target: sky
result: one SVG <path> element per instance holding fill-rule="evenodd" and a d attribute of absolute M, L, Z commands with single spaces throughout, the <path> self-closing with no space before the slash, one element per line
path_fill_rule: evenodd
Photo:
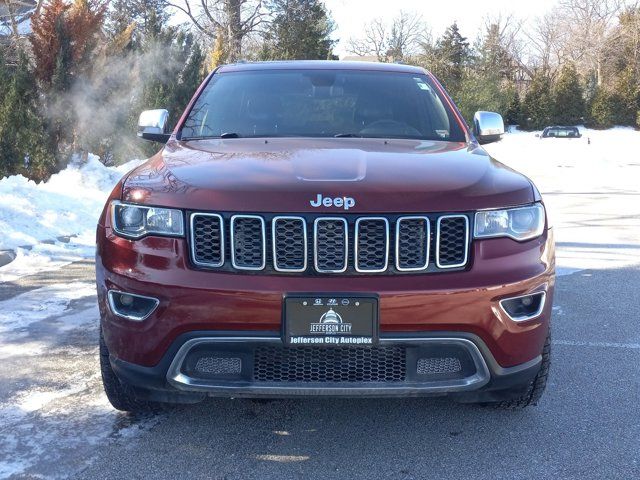
<path fill-rule="evenodd" d="M 427 0 L 325 0 L 325 4 L 330 11 L 337 27 L 334 37 L 340 40 L 335 50 L 339 57 L 347 55 L 347 45 L 349 38 L 357 38 L 362 35 L 364 25 L 374 18 L 391 19 L 401 10 L 421 14 L 435 38 L 439 37 L 449 25 L 457 21 L 463 35 L 473 41 L 488 15 L 494 17 L 501 14 L 505 16 L 512 14 L 517 18 L 528 20 L 544 14 L 557 4 L 557 0 L 490 0 L 486 1 L 470 0 L 448 0 L 441 3 Z"/>

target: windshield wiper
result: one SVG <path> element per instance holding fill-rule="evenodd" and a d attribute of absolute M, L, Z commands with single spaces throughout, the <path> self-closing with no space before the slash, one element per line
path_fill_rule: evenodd
<path fill-rule="evenodd" d="M 335 138 L 360 138 L 361 136 L 361 135 L 354 133 L 339 133 L 334 135 Z"/>
<path fill-rule="evenodd" d="M 234 132 L 225 132 L 226 133 L 222 133 L 220 136 L 221 139 L 234 138 L 239 138 L 240 136 L 240 135 Z"/>

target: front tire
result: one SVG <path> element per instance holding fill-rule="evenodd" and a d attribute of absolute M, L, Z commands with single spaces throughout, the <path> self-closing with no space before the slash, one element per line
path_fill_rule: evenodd
<path fill-rule="evenodd" d="M 138 399 L 130 386 L 120 381 L 113 370 L 109 358 L 109 352 L 103 337 L 102 331 L 100 331 L 99 348 L 100 363 L 101 373 L 104 390 L 109 401 L 114 408 L 121 411 L 135 413 L 156 411 L 159 408 L 154 403 Z"/>
<path fill-rule="evenodd" d="M 542 360 L 540 369 L 536 376 L 528 386 L 525 393 L 511 399 L 493 403 L 488 403 L 484 405 L 502 409 L 513 410 L 517 410 L 537 405 L 545 390 L 551 361 L 551 336 L 549 332 L 545 342 L 542 353 Z"/>

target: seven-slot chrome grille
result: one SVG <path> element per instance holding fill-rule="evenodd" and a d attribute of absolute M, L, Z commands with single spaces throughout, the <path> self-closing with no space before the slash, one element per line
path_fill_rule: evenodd
<path fill-rule="evenodd" d="M 468 214 L 390 215 L 381 216 L 367 215 L 324 216 L 318 215 L 261 215 L 204 213 L 190 213 L 190 245 L 192 262 L 195 266 L 226 271 L 249 271 L 273 273 L 324 274 L 391 274 L 435 272 L 464 269 L 469 261 L 470 226 Z"/>

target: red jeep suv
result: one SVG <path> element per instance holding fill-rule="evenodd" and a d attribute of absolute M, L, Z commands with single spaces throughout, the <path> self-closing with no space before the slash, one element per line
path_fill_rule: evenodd
<path fill-rule="evenodd" d="M 100 355 L 104 388 L 114 408 L 127 411 L 143 410 L 160 402 L 194 403 L 208 396 L 242 397 L 343 396 L 447 396 L 462 401 L 520 407 L 536 403 L 544 390 L 549 366 L 549 332 L 555 269 L 553 236 L 538 189 L 524 176 L 492 159 L 480 145 L 505 133 L 501 116 L 490 112 L 477 112 L 470 130 L 438 81 L 422 68 L 392 64 L 302 61 L 226 65 L 207 76 L 172 133 L 166 133 L 167 110 L 150 110 L 141 114 L 138 136 L 166 144 L 159 153 L 125 176 L 111 194 L 98 223 L 96 265 L 98 299 L 101 316 Z"/>

